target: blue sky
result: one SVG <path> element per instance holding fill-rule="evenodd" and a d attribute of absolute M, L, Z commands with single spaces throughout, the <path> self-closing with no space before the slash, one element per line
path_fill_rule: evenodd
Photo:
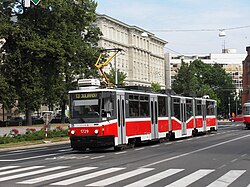
<path fill-rule="evenodd" d="M 158 37 L 162 38 L 168 42 L 164 51 L 170 51 L 174 53 L 185 54 L 189 53 L 194 54 L 220 53 L 225 44 L 225 48 L 235 48 L 238 53 L 245 53 L 246 46 L 250 46 L 250 4 L 249 0 L 95 0 L 98 4 L 97 13 L 101 14 L 105 14 L 126 23 L 130 25 L 135 25 L 152 32 Z M 226 37 L 219 37 L 219 29 L 225 29 Z M 208 29 L 213 31 L 185 31 L 181 32 L 175 30 L 191 30 L 189 29 L 200 30 Z M 234 29 L 229 28 L 236 28 L 239 27 L 244 27 L 246 28 Z"/>

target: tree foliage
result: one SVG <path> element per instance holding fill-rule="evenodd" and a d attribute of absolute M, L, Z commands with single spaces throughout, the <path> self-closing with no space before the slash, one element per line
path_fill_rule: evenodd
<path fill-rule="evenodd" d="M 151 85 L 151 89 L 154 91 L 160 91 L 161 89 L 161 87 L 159 83 L 158 82 L 156 83 L 152 82 Z"/>
<path fill-rule="evenodd" d="M 96 76 L 96 71 L 94 67 L 94 59 L 96 59 L 97 43 L 101 34 L 98 28 L 94 24 L 96 17 L 95 11 L 97 4 L 92 0 L 87 0 L 83 1 L 77 0 L 58 0 L 42 1 L 36 6 L 33 5 L 28 8 L 24 8 L 23 1 L 17 0 L 8 1 L 0 0 L 0 17 L 1 23 L 0 30 L 0 38 L 5 38 L 6 42 L 3 47 L 7 55 L 5 56 L 3 65 L 1 65 L 2 75 L 6 78 L 7 84 L 13 86 L 13 93 L 16 93 L 16 99 L 18 99 L 19 107 L 22 111 L 26 111 L 26 119 L 30 119 L 30 113 L 39 108 L 41 104 L 46 104 L 52 107 L 56 104 L 60 104 L 63 108 L 67 101 L 68 90 L 72 89 L 73 84 L 77 76 L 81 75 L 87 78 L 91 76 Z M 11 21 L 15 17 L 15 22 Z"/>
<path fill-rule="evenodd" d="M 117 84 L 119 85 L 123 85 L 124 87 L 125 83 L 125 79 L 127 78 L 127 74 L 123 72 L 118 69 L 117 70 Z M 107 72 L 107 76 L 111 83 L 115 85 L 115 70 L 111 65 L 111 70 L 110 70 L 108 74 Z"/>
<path fill-rule="evenodd" d="M 235 93 L 235 88 L 232 82 L 231 78 L 219 64 L 215 64 L 211 65 L 203 63 L 201 60 L 194 60 L 193 62 L 189 63 L 182 62 L 182 64 L 178 71 L 177 77 L 172 87 L 174 91 L 178 94 L 194 94 L 200 96 L 209 95 L 211 99 L 216 99 L 220 111 L 226 111 L 228 107 L 228 98 L 233 96 L 234 91 Z"/>

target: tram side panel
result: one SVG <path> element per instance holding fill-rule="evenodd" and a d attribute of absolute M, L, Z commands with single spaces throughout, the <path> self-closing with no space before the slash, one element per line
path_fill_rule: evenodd
<path fill-rule="evenodd" d="M 207 126 L 206 130 L 209 131 L 216 131 L 217 129 L 217 120 L 216 116 L 217 114 L 217 110 L 216 101 L 208 99 L 206 101 L 206 128 Z"/>
<path fill-rule="evenodd" d="M 184 115 L 183 121 L 185 125 L 186 123 L 186 136 L 192 136 L 194 132 L 195 125 L 194 114 L 195 114 L 194 109 L 194 99 L 192 98 L 184 98 L 183 101 L 183 117 Z"/>
<path fill-rule="evenodd" d="M 205 100 L 201 98 L 195 98 L 195 127 L 196 133 L 206 132 L 207 131 L 206 126 L 206 115 L 205 104 Z"/>
<path fill-rule="evenodd" d="M 150 102 L 150 95 L 148 94 L 141 94 L 134 92 L 136 93 L 131 92 L 133 93 L 127 93 L 125 94 L 126 106 L 126 117 L 125 121 L 126 131 L 126 138 L 127 142 L 140 141 L 151 140 L 151 133 Z"/>
<path fill-rule="evenodd" d="M 247 129 L 250 129 L 250 103 L 249 102 L 245 102 L 247 103 L 244 103 L 243 108 L 243 121 L 246 126 Z"/>
<path fill-rule="evenodd" d="M 159 138 L 168 138 L 169 134 L 169 100 L 167 95 L 165 96 L 158 96 L 158 113 L 159 117 L 158 118 L 158 128 Z"/>
<path fill-rule="evenodd" d="M 171 106 L 171 113 L 170 111 L 171 119 L 170 125 L 171 133 L 169 134 L 174 134 L 175 139 L 176 138 L 179 138 L 191 136 L 194 132 L 195 125 L 194 110 L 194 103 L 193 98 L 184 97 L 178 96 L 171 96 L 170 104 Z"/>

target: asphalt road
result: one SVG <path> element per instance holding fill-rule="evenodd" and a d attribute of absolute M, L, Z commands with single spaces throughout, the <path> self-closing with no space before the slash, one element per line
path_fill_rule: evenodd
<path fill-rule="evenodd" d="M 175 186 L 182 187 L 186 186 L 203 187 L 203 186 L 216 187 L 232 186 L 237 187 L 250 187 L 250 151 L 249 147 L 250 137 L 250 131 L 245 129 L 243 124 L 238 124 L 224 123 L 219 125 L 219 130 L 214 133 L 170 142 L 146 144 L 142 146 L 117 152 L 110 150 L 90 152 L 80 152 L 72 151 L 69 144 L 56 145 L 0 152 L 0 187 L 26 186 L 30 187 L 57 186 L 70 186 L 74 187 L 91 186 L 113 186 L 117 187 L 124 186 L 129 187 L 150 186 L 154 187 L 169 186 Z"/>

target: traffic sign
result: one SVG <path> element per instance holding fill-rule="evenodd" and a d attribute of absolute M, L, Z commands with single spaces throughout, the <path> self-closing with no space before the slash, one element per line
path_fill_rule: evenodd
<path fill-rule="evenodd" d="M 48 112 L 43 115 L 43 119 L 45 123 L 49 123 L 52 119 L 52 114 Z"/>
<path fill-rule="evenodd" d="M 36 5 L 41 1 L 39 0 L 25 0 L 24 3 L 25 8 L 26 7 L 30 7 L 30 2 L 34 2 L 32 3 Z"/>
<path fill-rule="evenodd" d="M 41 1 L 39 0 L 29 0 L 32 2 L 36 5 Z"/>

